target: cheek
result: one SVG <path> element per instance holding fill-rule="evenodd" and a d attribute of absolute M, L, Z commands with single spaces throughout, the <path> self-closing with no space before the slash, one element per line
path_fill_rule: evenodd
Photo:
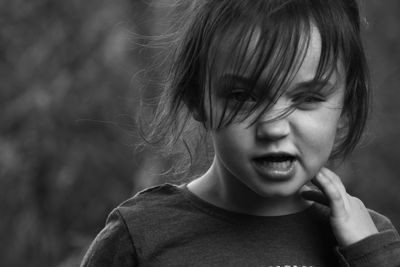
<path fill-rule="evenodd" d="M 307 117 L 309 118 L 303 118 L 303 126 L 300 133 L 304 141 L 302 149 L 304 149 L 306 153 L 313 153 L 315 156 L 315 161 L 326 161 L 328 160 L 334 145 L 337 130 L 340 116 L 340 112 L 327 111 L 329 112 L 322 112 L 318 114 L 314 114 Z"/>
<path fill-rule="evenodd" d="M 251 146 L 252 141 L 249 137 L 250 134 L 249 129 L 245 129 L 239 125 L 235 124 L 231 124 L 226 127 L 218 130 L 213 131 L 212 138 L 214 142 L 214 146 L 222 150 L 227 154 L 231 153 L 233 154 L 245 149 L 247 147 Z"/>
<path fill-rule="evenodd" d="M 252 134 L 251 127 L 246 128 L 244 124 L 231 124 L 225 128 L 219 129 L 221 130 L 212 131 L 211 136 L 213 141 L 214 151 L 216 155 L 224 164 L 226 168 L 236 173 L 240 173 L 243 167 L 246 163 L 251 151 L 253 151 L 254 145 L 254 138 L 252 138 Z"/>

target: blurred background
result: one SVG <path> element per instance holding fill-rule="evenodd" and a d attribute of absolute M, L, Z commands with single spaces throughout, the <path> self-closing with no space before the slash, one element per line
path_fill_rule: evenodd
<path fill-rule="evenodd" d="M 28 1 L 18 0 L 0 0 L 0 250 L 0 266 L 54 266 L 61 267 L 78 266 L 91 241 L 104 225 L 107 215 L 116 205 L 145 187 L 165 181 L 156 174 L 170 163 L 147 150 L 136 151 L 134 145 L 138 138 L 134 121 L 137 111 L 139 94 L 150 96 L 157 94 L 157 86 L 143 86 L 138 78 L 158 50 L 143 49 L 135 35 L 159 35 L 168 25 L 163 8 L 154 8 L 146 4 L 146 0 L 73 0 L 65 1 L 43 0 Z M 339 170 L 349 192 L 361 198 L 367 206 L 391 218 L 396 227 L 400 229 L 400 49 L 400 2 L 396 0 L 370 0 L 362 2 L 368 25 L 364 34 L 366 48 L 370 63 L 374 90 L 374 107 L 365 142 Z"/>

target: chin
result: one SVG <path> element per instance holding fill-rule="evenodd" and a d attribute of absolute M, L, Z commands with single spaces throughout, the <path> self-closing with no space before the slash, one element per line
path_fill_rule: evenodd
<path fill-rule="evenodd" d="M 260 188 L 255 192 L 259 195 L 264 198 L 277 199 L 284 199 L 291 198 L 297 195 L 301 187 L 295 186 L 296 187 L 291 187 L 286 185 L 281 187 L 277 186 L 269 186 L 263 190 L 264 189 Z"/>

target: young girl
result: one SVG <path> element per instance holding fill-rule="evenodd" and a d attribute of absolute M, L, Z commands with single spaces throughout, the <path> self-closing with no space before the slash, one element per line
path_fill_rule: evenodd
<path fill-rule="evenodd" d="M 353 150 L 361 136 L 367 116 L 369 96 L 365 58 L 360 38 L 360 18 L 356 0 L 186 0 L 188 20 L 180 24 L 181 37 L 177 40 L 173 63 L 151 137 L 163 136 L 169 144 L 175 144 L 189 126 L 191 117 L 205 129 L 213 145 L 214 156 L 212 164 L 203 175 L 181 185 L 164 184 L 144 190 L 122 204 L 110 214 L 105 227 L 95 239 L 83 261 L 81 266 L 360 266 L 400 266 L 400 238 L 390 221 L 380 214 L 366 209 L 361 201 L 347 193 L 339 177 L 325 166 L 332 160 L 345 157 Z M 313 190 L 309 182 L 316 186 Z"/>

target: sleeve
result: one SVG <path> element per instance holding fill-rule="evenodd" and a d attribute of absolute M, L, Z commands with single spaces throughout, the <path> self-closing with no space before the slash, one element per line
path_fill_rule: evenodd
<path fill-rule="evenodd" d="M 370 211 L 371 216 L 378 229 L 379 233 L 370 236 L 356 243 L 344 248 L 337 248 L 336 251 L 341 262 L 341 266 L 352 267 L 400 267 L 400 238 L 398 233 L 388 218 L 373 211 Z"/>
<path fill-rule="evenodd" d="M 108 217 L 105 228 L 100 232 L 90 246 L 83 259 L 80 266 L 83 267 L 113 267 L 138 266 L 136 252 L 128 230 L 124 220 L 118 210 L 116 208 Z"/>

